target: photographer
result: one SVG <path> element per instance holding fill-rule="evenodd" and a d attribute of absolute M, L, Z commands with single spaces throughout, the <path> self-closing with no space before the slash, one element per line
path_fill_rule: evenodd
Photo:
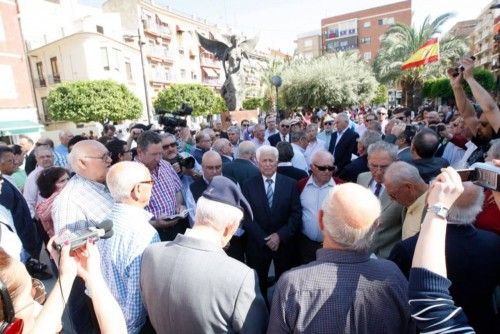
<path fill-rule="evenodd" d="M 465 162 L 468 167 L 476 162 L 483 162 L 485 154 L 489 148 L 489 144 L 490 140 L 498 137 L 498 133 L 500 129 L 500 112 L 494 100 L 484 88 L 480 86 L 473 76 L 473 59 L 463 59 L 461 67 L 455 68 L 449 68 L 447 71 L 453 91 L 458 111 L 463 118 L 466 126 L 470 129 L 472 136 L 471 141 L 474 145 L 465 154 L 464 158 L 468 158 Z M 479 104 L 481 108 L 477 113 L 473 105 L 467 98 L 464 90 L 461 84 L 464 78 L 470 86 L 473 95 Z"/>

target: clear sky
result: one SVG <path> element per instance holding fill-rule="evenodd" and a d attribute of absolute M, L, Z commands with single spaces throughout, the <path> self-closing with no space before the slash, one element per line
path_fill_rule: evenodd
<path fill-rule="evenodd" d="M 222 25 L 227 25 L 249 36 L 259 34 L 259 48 L 271 47 L 292 53 L 295 47 L 294 42 L 297 34 L 314 30 L 319 30 L 322 18 L 328 17 L 396 2 L 396 0 L 252 0 L 152 0 L 159 5 L 166 5 L 174 9 L 203 18 L 212 23 Z M 476 18 L 480 13 L 491 1 L 484 0 L 412 0 L 413 24 L 420 25 L 427 16 L 435 17 L 447 12 L 453 12 L 456 16 L 446 24 L 443 30 L 447 31 L 458 21 Z M 78 0 L 83 4 L 98 6 L 105 0 Z"/>

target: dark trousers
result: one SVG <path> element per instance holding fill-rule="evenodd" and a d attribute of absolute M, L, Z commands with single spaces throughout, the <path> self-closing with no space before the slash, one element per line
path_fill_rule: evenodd
<path fill-rule="evenodd" d="M 98 325 L 95 316 L 93 307 L 90 298 L 85 293 L 85 283 L 80 277 L 76 277 L 71 290 L 69 297 L 67 301 L 70 317 L 72 324 L 73 330 L 77 333 L 87 334 L 98 333 Z M 98 293 L 97 291 L 92 293 Z"/>
<path fill-rule="evenodd" d="M 243 234 L 243 235 L 239 237 L 237 236 L 233 236 L 229 242 L 229 246 L 226 250 L 227 255 L 241 262 L 245 263 L 245 249 L 247 240 L 246 234 Z"/>
<path fill-rule="evenodd" d="M 298 247 L 299 259 L 300 265 L 306 264 L 316 260 L 316 251 L 321 248 L 322 248 L 322 244 L 319 242 L 313 241 L 303 234 L 299 232 L 298 241 Z"/>
<path fill-rule="evenodd" d="M 260 289 L 268 307 L 270 305 L 267 297 L 268 281 L 267 279 L 270 265 L 272 260 L 274 263 L 276 281 L 278 280 L 282 273 L 290 269 L 294 266 L 296 256 L 295 256 L 293 244 L 289 242 L 285 243 L 281 243 L 277 251 L 272 251 L 265 245 L 262 247 L 249 238 L 247 244 L 246 253 L 247 265 L 255 270 L 256 270 L 258 276 Z"/>

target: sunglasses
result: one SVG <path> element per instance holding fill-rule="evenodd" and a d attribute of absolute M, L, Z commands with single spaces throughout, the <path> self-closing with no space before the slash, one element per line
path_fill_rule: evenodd
<path fill-rule="evenodd" d="M 322 171 L 326 171 L 327 170 L 331 172 L 332 171 L 334 171 L 335 167 L 333 166 L 321 166 L 314 164 L 315 167 L 319 169 L 318 170 Z"/>
<path fill-rule="evenodd" d="M 242 127 L 248 127 L 250 125 L 248 124 L 242 124 Z"/>
<path fill-rule="evenodd" d="M 177 147 L 177 143 L 175 142 L 172 143 L 163 145 L 162 148 L 165 149 L 166 149 L 170 147 L 170 148 L 174 148 Z"/>
<path fill-rule="evenodd" d="M 325 122 L 324 125 L 333 125 L 333 122 Z"/>
<path fill-rule="evenodd" d="M 282 128 L 290 128 L 290 125 L 281 125 Z"/>

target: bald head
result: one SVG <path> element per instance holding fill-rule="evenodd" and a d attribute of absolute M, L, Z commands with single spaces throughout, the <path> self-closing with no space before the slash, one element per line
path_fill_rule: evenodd
<path fill-rule="evenodd" d="M 73 147 L 70 154 L 68 156 L 68 160 L 71 167 L 75 173 L 92 181 L 103 183 L 105 182 L 107 172 L 111 162 L 111 158 L 107 149 L 103 144 L 95 140 L 84 140 L 76 143 Z"/>
<path fill-rule="evenodd" d="M 397 161 L 389 165 L 384 174 L 384 185 L 387 192 L 390 197 L 402 205 L 408 207 L 416 201 L 428 188 L 428 186 L 420 175 L 418 169 L 412 165 L 401 161 Z"/>
<path fill-rule="evenodd" d="M 254 143 L 250 141 L 244 141 L 239 144 L 238 149 L 238 158 L 248 160 L 254 159 L 256 151 L 256 147 Z"/>
<path fill-rule="evenodd" d="M 151 180 L 150 172 L 144 164 L 131 161 L 124 161 L 115 164 L 110 168 L 106 178 L 107 185 L 115 202 L 122 203 L 136 204 L 140 207 L 144 207 L 149 201 L 152 185 L 147 183 L 147 181 Z"/>
<path fill-rule="evenodd" d="M 379 201 L 370 190 L 357 184 L 351 183 L 338 185 L 333 188 L 324 201 L 319 217 L 325 241 L 325 248 L 329 244 L 333 244 L 343 249 L 352 250 L 367 250 L 370 245 L 372 237 L 376 227 L 375 223 L 380 215 L 381 210 Z M 356 197 L 356 201 L 351 200 Z"/>
<path fill-rule="evenodd" d="M 202 160 L 202 165 L 203 175 L 205 179 L 209 182 L 213 179 L 213 177 L 218 175 L 222 175 L 222 162 L 220 154 L 214 151 L 208 151 L 203 154 Z"/>

